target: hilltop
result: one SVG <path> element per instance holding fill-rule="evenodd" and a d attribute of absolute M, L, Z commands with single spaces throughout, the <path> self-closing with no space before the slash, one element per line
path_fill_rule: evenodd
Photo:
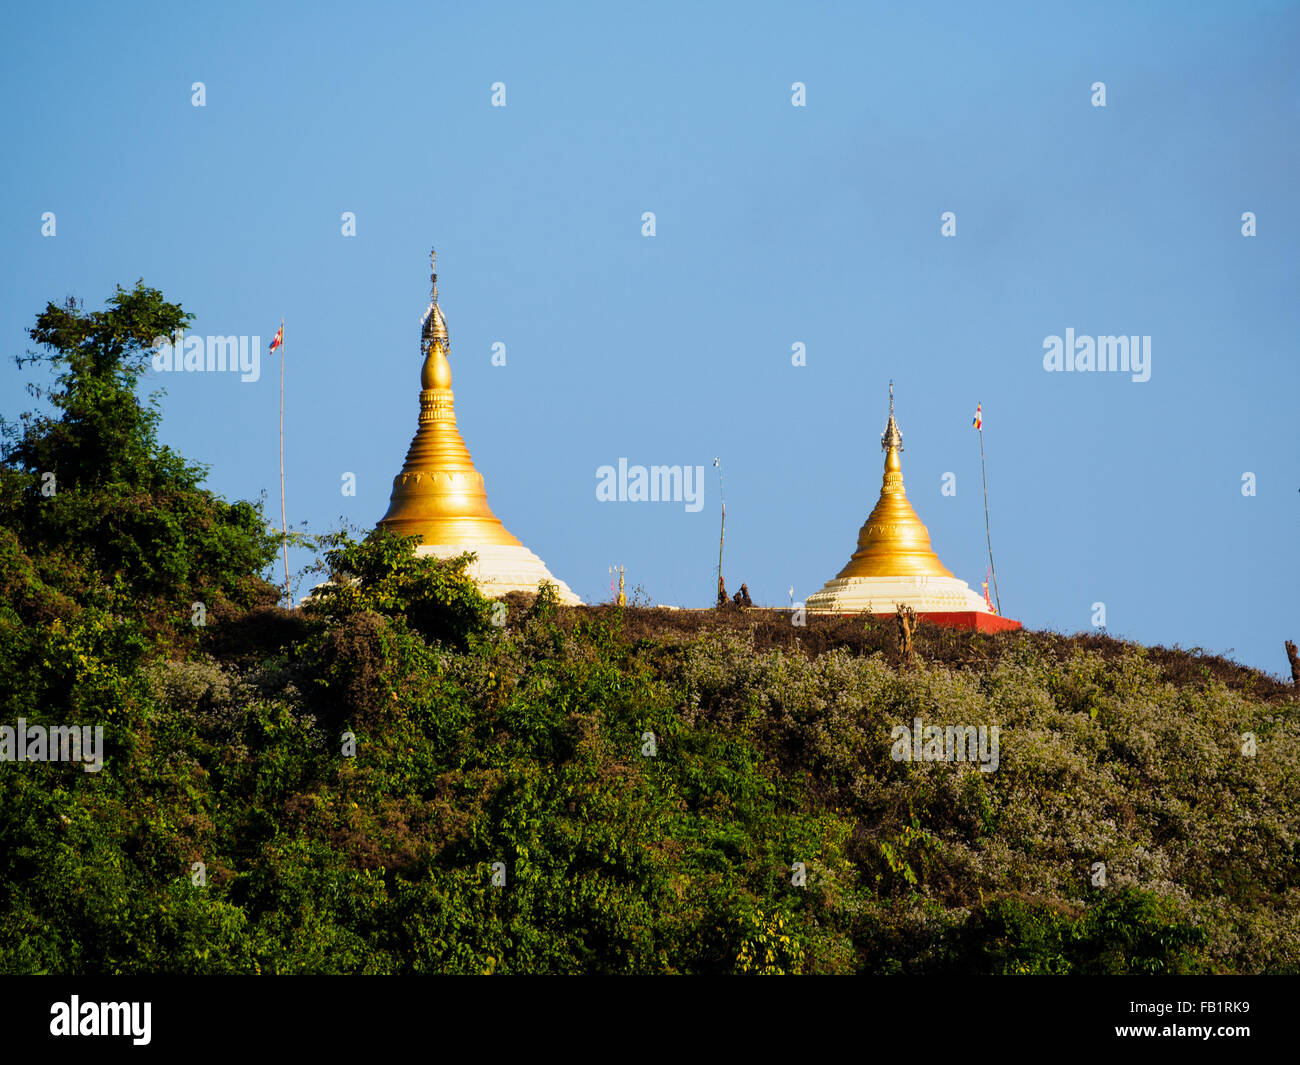
<path fill-rule="evenodd" d="M 257 503 L 225 503 L 202 486 L 202 471 L 155 441 L 156 412 L 135 400 L 136 371 L 153 336 L 170 335 L 188 316 L 141 285 L 98 312 L 49 305 L 32 335 L 54 353 L 56 417 L 34 417 L 7 432 L 0 477 L 0 726 L 103 728 L 102 769 L 70 759 L 0 762 L 0 971 L 90 973 L 629 972 L 648 973 L 1300 972 L 1300 708 L 1294 686 L 1221 658 L 1085 635 L 1021 632 L 987 635 L 918 626 L 911 656 L 900 653 L 890 618 L 812 618 L 796 627 L 784 611 L 672 611 L 610 606 L 562 608 L 550 594 L 512 597 L 503 613 L 482 596 L 456 560 L 415 559 L 411 539 L 323 537 L 325 568 L 352 579 L 326 583 L 303 609 L 285 610 L 264 578 L 278 546 Z M 899 760 L 895 729 L 997 729 L 997 762 Z"/>

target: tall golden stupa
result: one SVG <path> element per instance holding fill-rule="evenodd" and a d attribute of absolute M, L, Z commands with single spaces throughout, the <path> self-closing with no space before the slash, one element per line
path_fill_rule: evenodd
<path fill-rule="evenodd" d="M 402 536 L 420 535 L 422 542 L 416 554 L 448 558 L 470 550 L 478 554 L 468 571 L 485 594 L 498 597 L 514 590 L 536 593 L 541 580 L 555 585 L 560 601 L 571 606 L 582 602 L 566 584 L 552 576 L 543 562 L 506 529 L 488 505 L 484 483 L 457 428 L 449 362 L 449 337 L 446 322 L 438 303 L 436 255 L 431 252 L 431 301 L 421 325 L 422 370 L 418 429 L 408 451 L 405 465 L 395 479 L 389 507 L 378 525 Z"/>
<path fill-rule="evenodd" d="M 842 570 L 819 591 L 806 599 L 809 614 L 894 613 L 899 606 L 908 606 L 930 620 L 949 625 L 991 631 L 1021 627 L 1017 622 L 997 616 L 986 600 L 946 569 L 932 548 L 929 533 L 906 497 L 901 469 L 902 438 L 894 416 L 893 386 L 890 382 L 888 423 L 880 441 L 885 454 L 883 480 L 879 499 L 858 534 L 857 549 Z"/>

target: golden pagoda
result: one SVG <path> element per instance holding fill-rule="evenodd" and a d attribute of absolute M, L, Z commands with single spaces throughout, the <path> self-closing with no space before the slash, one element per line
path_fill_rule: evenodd
<path fill-rule="evenodd" d="M 971 628 L 987 629 L 1018 628 L 1020 623 L 998 617 L 990 608 L 986 600 L 947 570 L 932 549 L 929 533 L 906 497 L 901 469 L 902 438 L 894 416 L 893 386 L 890 382 L 889 419 L 880 443 L 885 453 L 883 479 L 879 499 L 859 532 L 856 550 L 841 571 L 820 590 L 807 598 L 806 609 L 811 614 L 892 613 L 904 605 L 937 622 Z"/>
<path fill-rule="evenodd" d="M 478 557 L 467 570 L 485 594 L 498 597 L 514 590 L 536 593 L 541 580 L 555 585 L 560 601 L 571 606 L 582 602 L 567 585 L 552 576 L 542 561 L 507 530 L 488 505 L 484 483 L 457 428 L 449 362 L 449 337 L 446 322 L 438 303 L 436 255 L 431 252 L 431 300 L 421 324 L 421 349 L 423 356 L 418 429 L 408 451 L 405 464 L 395 479 L 389 507 L 378 525 L 402 536 L 419 536 L 422 542 L 415 553 L 447 558 L 472 550 Z"/>

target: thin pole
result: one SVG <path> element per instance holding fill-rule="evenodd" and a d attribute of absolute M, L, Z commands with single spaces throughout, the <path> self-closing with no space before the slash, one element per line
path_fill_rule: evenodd
<path fill-rule="evenodd" d="M 292 601 L 287 550 L 287 515 L 285 501 L 284 448 L 284 395 L 285 353 L 283 334 L 284 321 L 282 317 L 280 336 L 281 366 L 280 387 L 280 468 L 282 515 L 282 538 L 285 573 L 285 584 L 288 607 L 292 609 Z"/>
<path fill-rule="evenodd" d="M 719 487 L 721 507 L 721 520 L 719 554 L 718 573 L 718 587 L 720 593 L 723 588 L 722 568 L 723 554 L 723 547 L 725 539 L 725 498 L 723 492 L 723 478 L 719 459 L 715 457 L 715 465 L 719 470 Z"/>
<path fill-rule="evenodd" d="M 984 496 L 984 505 L 986 521 L 986 533 L 990 562 L 990 570 L 994 585 L 995 599 L 997 603 L 998 614 L 1001 615 L 1000 597 L 998 593 L 996 575 L 991 546 L 991 535 L 989 523 L 986 470 L 981 425 L 978 431 L 980 440 L 981 462 Z"/>

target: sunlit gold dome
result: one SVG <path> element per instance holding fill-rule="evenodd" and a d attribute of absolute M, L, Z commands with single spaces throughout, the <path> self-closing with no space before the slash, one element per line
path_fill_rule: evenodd
<path fill-rule="evenodd" d="M 813 614 L 891 613 L 904 605 L 929 618 L 965 617 L 969 627 L 995 627 L 993 622 L 969 621 L 973 617 L 993 614 L 985 600 L 971 590 L 967 583 L 954 577 L 933 552 L 928 531 L 915 512 L 905 494 L 900 459 L 902 440 L 894 415 L 891 382 L 889 416 L 881 447 L 885 452 L 883 480 L 878 501 L 859 532 L 856 550 L 843 569 L 820 590 L 807 597 L 806 608 Z M 1006 622 L 1006 626 L 1019 627 L 1017 622 Z"/>
<path fill-rule="evenodd" d="M 555 584 L 562 602 L 580 602 L 566 585 L 552 576 L 543 563 L 503 526 L 488 504 L 483 476 L 477 470 L 456 424 L 446 322 L 438 306 L 436 267 L 431 273 L 432 298 L 421 325 L 421 347 L 425 354 L 420 376 L 421 386 L 418 428 L 401 471 L 395 478 L 389 508 L 378 524 L 396 534 L 421 537 L 418 553 L 445 557 L 473 550 L 479 557 L 469 570 L 484 591 L 494 595 L 516 590 L 536 592 L 540 579 Z"/>
<path fill-rule="evenodd" d="M 932 548 L 928 530 L 916 514 L 905 494 L 899 454 L 903 451 L 901 436 L 894 418 L 892 388 L 891 384 L 889 421 L 882 437 L 882 447 L 886 452 L 883 481 L 879 499 L 859 533 L 856 551 L 843 569 L 837 574 L 838 578 L 924 575 L 950 577 L 954 576 L 940 561 Z"/>
<path fill-rule="evenodd" d="M 410 446 L 403 469 L 395 479 L 389 509 L 378 524 L 402 536 L 418 535 L 426 545 L 520 544 L 492 512 L 487 500 L 485 485 L 457 428 L 447 350 L 449 346 L 445 322 L 437 304 L 436 267 L 431 274 L 432 300 L 422 324 L 421 344 L 426 353 L 422 368 L 418 430 Z"/>

